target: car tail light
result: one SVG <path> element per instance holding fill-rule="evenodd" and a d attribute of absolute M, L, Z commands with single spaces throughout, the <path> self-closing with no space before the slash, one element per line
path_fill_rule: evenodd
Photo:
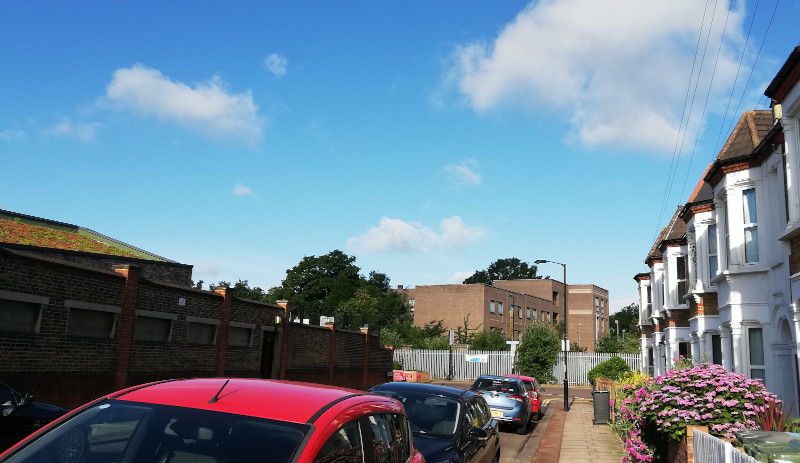
<path fill-rule="evenodd" d="M 531 394 L 531 398 L 534 399 L 538 398 L 538 392 L 534 391 L 532 391 Z"/>
<path fill-rule="evenodd" d="M 506 398 L 520 402 L 524 402 L 525 400 L 523 396 L 512 396 L 510 395 Z"/>

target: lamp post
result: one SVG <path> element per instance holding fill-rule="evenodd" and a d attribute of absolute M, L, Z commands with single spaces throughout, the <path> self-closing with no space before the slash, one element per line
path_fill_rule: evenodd
<path fill-rule="evenodd" d="M 568 373 L 567 358 L 568 342 L 568 337 L 567 298 L 566 269 L 566 264 L 544 259 L 539 259 L 534 262 L 536 264 L 551 263 L 563 266 L 563 279 L 564 291 L 562 297 L 563 301 L 564 323 L 563 345 L 564 369 L 564 378 L 563 382 L 564 392 L 564 411 L 568 413 L 569 409 Z"/>
<path fill-rule="evenodd" d="M 581 331 L 582 323 L 578 323 L 578 328 L 579 326 L 578 333 L 578 345 L 580 348 L 581 344 Z"/>

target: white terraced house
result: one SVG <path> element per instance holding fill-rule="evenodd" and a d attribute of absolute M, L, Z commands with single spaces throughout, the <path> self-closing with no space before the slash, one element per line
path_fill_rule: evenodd
<path fill-rule="evenodd" d="M 656 375 L 664 373 L 680 355 L 690 357 L 695 363 L 707 361 L 723 365 L 726 369 L 763 380 L 769 390 L 783 397 L 797 411 L 800 386 L 798 344 L 800 329 L 800 136 L 797 131 L 800 114 L 800 47 L 796 47 L 764 93 L 772 99 L 772 110 L 758 110 L 745 112 L 714 161 L 709 166 L 685 205 L 679 207 L 650 250 L 645 260 L 649 270 L 633 277 L 639 283 L 640 303 L 641 351 L 644 371 Z"/>

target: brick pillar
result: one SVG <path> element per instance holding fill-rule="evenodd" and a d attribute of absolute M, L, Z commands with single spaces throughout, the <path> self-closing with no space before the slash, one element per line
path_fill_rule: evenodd
<path fill-rule="evenodd" d="M 330 329 L 331 333 L 330 333 L 328 349 L 328 384 L 334 384 L 334 377 L 336 357 L 336 330 L 334 325 L 331 324 L 326 326 Z"/>
<path fill-rule="evenodd" d="M 141 272 L 141 268 L 133 265 L 117 265 L 113 267 L 114 271 L 124 276 L 126 280 L 122 296 L 122 303 L 116 339 L 114 373 L 114 389 L 118 390 L 127 387 L 129 369 L 131 358 L 131 351 L 135 322 L 135 312 L 138 296 L 138 289 Z"/>
<path fill-rule="evenodd" d="M 225 376 L 225 370 L 228 344 L 229 340 L 229 334 L 230 318 L 233 295 L 233 289 L 228 287 L 218 287 L 213 290 L 224 297 L 220 311 L 220 324 L 216 339 L 217 354 L 216 363 L 215 374 L 220 377 Z"/>
<path fill-rule="evenodd" d="M 686 440 L 686 463 L 695 463 L 694 454 L 693 439 L 694 435 L 694 431 L 699 429 L 704 432 L 708 433 L 709 430 L 707 426 L 703 426 L 687 425 L 685 438 Z"/>
<path fill-rule="evenodd" d="M 289 331 L 291 312 L 291 305 L 288 300 L 278 300 L 277 304 L 284 309 L 284 314 L 281 321 L 282 330 L 281 331 L 281 349 L 279 365 L 279 375 L 278 379 L 286 379 L 286 372 L 288 360 L 288 345 Z"/>
<path fill-rule="evenodd" d="M 361 332 L 365 334 L 365 339 L 363 359 L 363 372 L 362 387 L 369 387 L 369 364 L 370 342 L 370 337 L 368 328 L 361 328 Z"/>

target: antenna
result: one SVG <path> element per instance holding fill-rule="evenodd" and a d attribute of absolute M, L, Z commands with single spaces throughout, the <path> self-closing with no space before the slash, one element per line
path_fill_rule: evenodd
<path fill-rule="evenodd" d="M 208 403 L 212 404 L 217 402 L 218 401 L 223 390 L 229 382 L 231 378 L 228 378 L 222 385 L 215 395 Z"/>

